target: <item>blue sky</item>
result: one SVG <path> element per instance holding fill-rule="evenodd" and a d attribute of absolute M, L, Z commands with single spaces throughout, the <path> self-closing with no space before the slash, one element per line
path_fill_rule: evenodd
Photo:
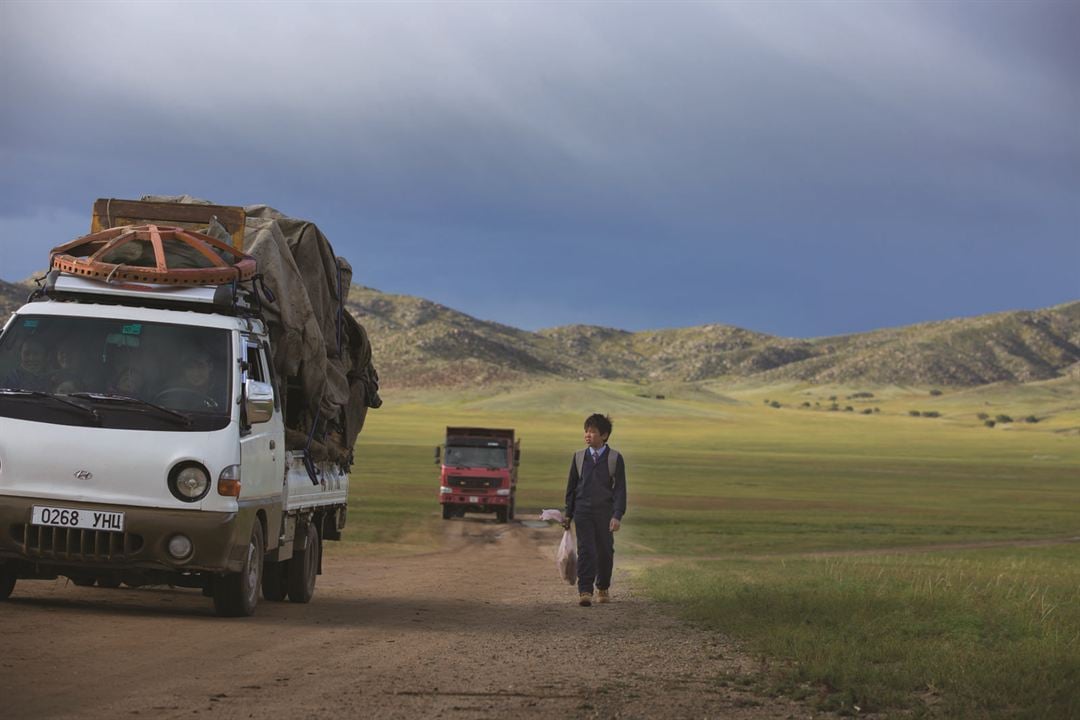
<path fill-rule="evenodd" d="M 486 3 L 390 4 L 28 3 L 6 0 L 0 11 L 0 279 L 22 279 L 43 266 L 49 248 L 86 232 L 94 198 L 188 193 L 224 204 L 266 203 L 319 224 L 355 269 L 355 281 L 381 290 L 423 296 L 480 317 L 530 329 L 579 322 L 634 329 L 725 323 L 790 336 L 821 336 L 1008 309 L 1043 307 L 1080 298 L 1080 6 L 1069 2 Z"/>

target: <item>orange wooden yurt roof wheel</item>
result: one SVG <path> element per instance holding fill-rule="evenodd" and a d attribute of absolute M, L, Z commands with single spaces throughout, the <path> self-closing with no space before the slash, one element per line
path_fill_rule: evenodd
<path fill-rule="evenodd" d="M 206 234 L 184 228 L 150 224 L 111 228 L 82 237 L 51 250 L 51 268 L 78 276 L 109 282 L 134 282 L 173 285 L 196 285 L 223 284 L 251 279 L 255 275 L 256 263 L 254 258 Z"/>

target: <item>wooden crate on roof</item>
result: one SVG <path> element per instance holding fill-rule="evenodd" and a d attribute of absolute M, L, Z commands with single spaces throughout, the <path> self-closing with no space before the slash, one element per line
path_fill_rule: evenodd
<path fill-rule="evenodd" d="M 216 219 L 230 234 L 232 247 L 242 251 L 245 226 L 245 214 L 242 207 L 199 204 L 187 204 L 167 202 L 139 201 L 108 198 L 96 200 L 93 207 L 91 233 L 126 225 L 145 225 L 172 226 L 201 232 L 205 232 L 212 219 Z"/>

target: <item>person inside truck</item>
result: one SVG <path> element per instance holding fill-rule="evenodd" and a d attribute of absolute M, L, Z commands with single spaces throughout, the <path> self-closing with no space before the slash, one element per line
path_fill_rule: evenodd
<path fill-rule="evenodd" d="M 177 370 L 167 383 L 167 387 L 158 392 L 155 400 L 169 407 L 180 409 L 205 410 L 219 407 L 219 399 L 223 394 L 215 381 L 215 367 L 210 353 L 198 346 L 186 349 L 181 356 Z"/>
<path fill-rule="evenodd" d="M 129 350 L 115 353 L 111 359 L 107 393 L 123 396 L 141 398 L 143 389 L 145 385 L 145 375 L 140 358 L 136 352 Z"/>
<path fill-rule="evenodd" d="M 575 453 L 571 463 L 565 498 L 564 528 L 574 521 L 577 536 L 578 604 L 587 607 L 592 605 L 594 588 L 597 592 L 599 604 L 610 602 L 610 586 L 612 578 L 614 547 L 614 533 L 620 529 L 622 518 L 626 510 L 626 475 L 624 459 L 620 453 L 606 444 L 613 428 L 610 417 L 596 413 L 589 416 L 584 423 L 584 439 L 587 447 Z"/>
<path fill-rule="evenodd" d="M 38 337 L 30 336 L 24 339 L 19 351 L 19 364 L 6 377 L 2 385 L 7 388 L 34 391 L 50 391 L 50 386 L 47 363 L 47 353 L 45 345 Z"/>
<path fill-rule="evenodd" d="M 50 377 L 54 392 L 61 394 L 67 394 L 75 392 L 86 391 L 85 353 L 83 346 L 77 339 L 67 338 L 60 343 L 56 350 L 55 357 L 57 367 Z"/>

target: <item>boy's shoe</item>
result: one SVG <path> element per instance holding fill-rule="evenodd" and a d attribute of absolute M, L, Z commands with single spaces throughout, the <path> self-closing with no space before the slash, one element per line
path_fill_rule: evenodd
<path fill-rule="evenodd" d="M 588 607 L 592 605 L 592 593 L 579 593 L 579 599 L 578 604 L 583 607 Z"/>
<path fill-rule="evenodd" d="M 598 589 L 597 594 L 598 594 L 598 598 L 597 602 L 602 604 L 611 602 L 609 591 L 606 589 Z"/>

